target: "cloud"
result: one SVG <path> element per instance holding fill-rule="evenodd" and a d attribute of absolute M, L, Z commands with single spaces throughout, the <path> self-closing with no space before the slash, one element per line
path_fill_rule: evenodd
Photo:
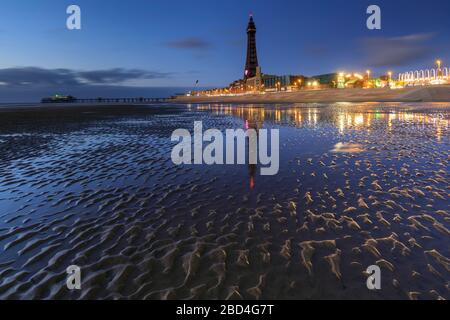
<path fill-rule="evenodd" d="M 122 83 L 129 80 L 146 79 L 156 79 L 167 78 L 171 73 L 164 73 L 152 71 L 148 71 L 136 69 L 127 70 L 123 69 L 111 69 L 109 70 L 102 70 L 88 71 L 78 72 L 79 77 L 91 83 L 101 84 L 112 83 Z"/>
<path fill-rule="evenodd" d="M 74 72 L 68 69 L 55 69 L 51 70 L 33 67 L 24 67 L 22 68 L 12 68 L 0 69 L 0 82 L 4 85 L 16 86 L 33 85 L 73 85 L 80 84 Z"/>
<path fill-rule="evenodd" d="M 34 67 L 18 67 L 10 68 L 0 69 L 0 84 L 3 86 L 75 86 L 98 85 L 115 85 L 122 84 L 128 81 L 143 79 L 161 79 L 170 77 L 170 73 L 164 73 L 160 72 L 135 69 L 122 69 L 118 68 L 114 69 L 86 71 L 80 71 L 68 69 L 49 69 Z"/>
<path fill-rule="evenodd" d="M 436 35 L 432 33 L 419 33 L 398 37 L 386 38 L 382 37 L 372 38 L 364 38 L 361 42 L 363 52 L 366 54 L 367 64 L 376 67 L 394 67 L 407 65 L 411 63 L 416 62 L 431 56 L 434 51 L 433 46 L 429 43 L 433 38 Z"/>
<path fill-rule="evenodd" d="M 187 38 L 169 42 L 165 43 L 166 47 L 177 49 L 198 50 L 211 48 L 212 44 L 211 43 L 205 40 L 199 38 L 193 37 L 189 38 Z"/>

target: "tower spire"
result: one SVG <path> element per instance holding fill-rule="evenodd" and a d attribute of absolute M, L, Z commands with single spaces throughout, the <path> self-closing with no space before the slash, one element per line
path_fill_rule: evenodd
<path fill-rule="evenodd" d="M 256 76 L 257 68 L 259 66 L 258 62 L 256 44 L 256 26 L 253 19 L 253 15 L 251 12 L 247 29 L 248 44 L 247 42 L 247 55 L 245 68 L 244 75 L 244 80 Z"/>

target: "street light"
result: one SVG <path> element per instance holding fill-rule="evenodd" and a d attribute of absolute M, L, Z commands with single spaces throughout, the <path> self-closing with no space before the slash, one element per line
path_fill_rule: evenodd
<path fill-rule="evenodd" d="M 388 73 L 389 78 L 388 81 L 388 85 L 391 89 L 392 83 L 392 73 L 390 70 Z"/>
<path fill-rule="evenodd" d="M 438 66 L 437 73 L 437 77 L 439 80 L 442 76 L 441 64 L 442 62 L 439 58 L 436 62 L 437 66 Z"/>

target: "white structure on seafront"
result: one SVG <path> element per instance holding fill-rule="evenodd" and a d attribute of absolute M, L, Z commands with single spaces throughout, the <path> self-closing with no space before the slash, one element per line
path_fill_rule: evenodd
<path fill-rule="evenodd" d="M 443 84 L 450 83 L 449 72 L 449 68 L 445 67 L 441 69 L 441 60 L 436 60 L 437 68 L 418 70 L 398 74 L 398 80 L 405 83 L 407 85 L 426 85 Z"/>

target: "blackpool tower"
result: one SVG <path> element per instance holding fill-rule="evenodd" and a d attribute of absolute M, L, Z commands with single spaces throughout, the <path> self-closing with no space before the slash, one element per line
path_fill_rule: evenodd
<path fill-rule="evenodd" d="M 250 19 L 247 30 L 248 39 L 247 52 L 246 64 L 244 74 L 244 80 L 251 78 L 256 76 L 257 68 L 259 66 L 258 61 L 256 45 L 256 26 L 253 19 L 253 15 L 250 15 Z"/>

